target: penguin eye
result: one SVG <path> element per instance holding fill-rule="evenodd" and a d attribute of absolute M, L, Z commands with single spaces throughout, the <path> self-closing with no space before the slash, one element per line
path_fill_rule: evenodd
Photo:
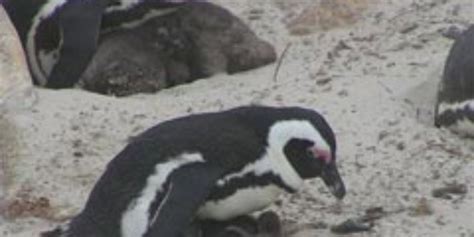
<path fill-rule="evenodd" d="M 288 142 L 284 148 L 285 153 L 288 157 L 292 157 L 300 159 L 303 157 L 314 158 L 314 154 L 311 148 L 314 147 L 314 143 L 308 140 L 298 139 L 293 139 Z"/>

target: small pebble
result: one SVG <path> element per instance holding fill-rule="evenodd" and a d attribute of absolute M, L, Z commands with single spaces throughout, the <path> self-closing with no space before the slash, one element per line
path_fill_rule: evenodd
<path fill-rule="evenodd" d="M 373 224 L 369 223 L 365 223 L 359 220 L 353 219 L 348 219 L 340 224 L 333 226 L 330 228 L 331 232 L 338 234 L 346 234 L 360 232 L 368 231 L 372 229 L 373 228 Z"/>

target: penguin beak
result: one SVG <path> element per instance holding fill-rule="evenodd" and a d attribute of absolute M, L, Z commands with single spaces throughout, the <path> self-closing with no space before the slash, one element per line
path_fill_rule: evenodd
<path fill-rule="evenodd" d="M 321 174 L 321 178 L 322 178 L 325 184 L 329 189 L 330 191 L 337 199 L 341 200 L 345 197 L 346 191 L 344 183 L 341 177 L 340 176 L 337 168 L 335 162 L 331 162 L 325 166 Z"/>

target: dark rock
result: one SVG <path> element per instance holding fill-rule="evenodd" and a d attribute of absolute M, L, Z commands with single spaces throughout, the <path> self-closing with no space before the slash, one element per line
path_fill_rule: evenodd
<path fill-rule="evenodd" d="M 399 31 L 401 34 L 405 34 L 409 33 L 414 30 L 418 28 L 418 24 L 416 23 L 412 23 L 414 24 L 410 24 L 406 26 L 405 26 Z"/>
<path fill-rule="evenodd" d="M 274 48 L 268 43 L 260 39 L 239 19 L 226 10 L 213 4 L 200 2 L 187 5 L 163 17 L 157 17 L 135 28 L 112 32 L 102 36 L 99 48 L 90 65 L 82 77 L 80 85 L 88 90 L 100 93 L 122 96 L 143 92 L 154 92 L 164 88 L 186 83 L 222 72 L 235 73 L 256 68 L 275 61 L 276 55 Z"/>
<path fill-rule="evenodd" d="M 335 225 L 330 228 L 331 232 L 339 234 L 346 234 L 360 232 L 368 231 L 372 229 L 373 225 L 373 224 L 363 222 L 359 220 L 355 219 L 349 219 L 337 225 Z"/>
<path fill-rule="evenodd" d="M 451 183 L 447 183 L 446 186 L 439 188 L 434 189 L 432 192 L 432 196 L 437 198 L 448 199 L 452 199 L 452 195 L 465 195 L 467 192 L 467 187 L 465 184 Z"/>

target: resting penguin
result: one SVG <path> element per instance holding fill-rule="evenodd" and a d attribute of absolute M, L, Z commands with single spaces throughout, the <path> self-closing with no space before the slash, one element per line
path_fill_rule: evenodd
<path fill-rule="evenodd" d="M 345 186 L 336 167 L 336 140 L 333 132 L 323 117 L 313 110 L 296 107 L 275 108 L 271 107 L 250 106 L 236 108 L 220 112 L 197 114 L 166 121 L 151 128 L 135 138 L 111 161 L 93 189 L 83 210 L 61 230 L 55 230 L 55 235 L 43 235 L 45 236 L 79 237 L 179 237 L 194 220 L 212 220 L 223 221 L 262 209 L 276 201 L 279 195 L 285 192 L 294 193 L 302 188 L 304 180 L 320 176 L 333 195 L 342 200 L 345 194 Z"/>
<path fill-rule="evenodd" d="M 28 62 L 35 84 L 53 88 L 72 87 L 78 80 L 96 51 L 99 34 L 119 28 L 136 26 L 148 19 L 170 12 L 187 0 L 0 0 L 17 30 L 27 56 Z"/>
<path fill-rule="evenodd" d="M 443 76 L 438 93 L 438 100 L 435 115 L 435 125 L 447 127 L 460 134 L 472 137 L 474 137 L 474 25 L 457 38 L 450 51 L 447 59 L 445 65 Z"/>

